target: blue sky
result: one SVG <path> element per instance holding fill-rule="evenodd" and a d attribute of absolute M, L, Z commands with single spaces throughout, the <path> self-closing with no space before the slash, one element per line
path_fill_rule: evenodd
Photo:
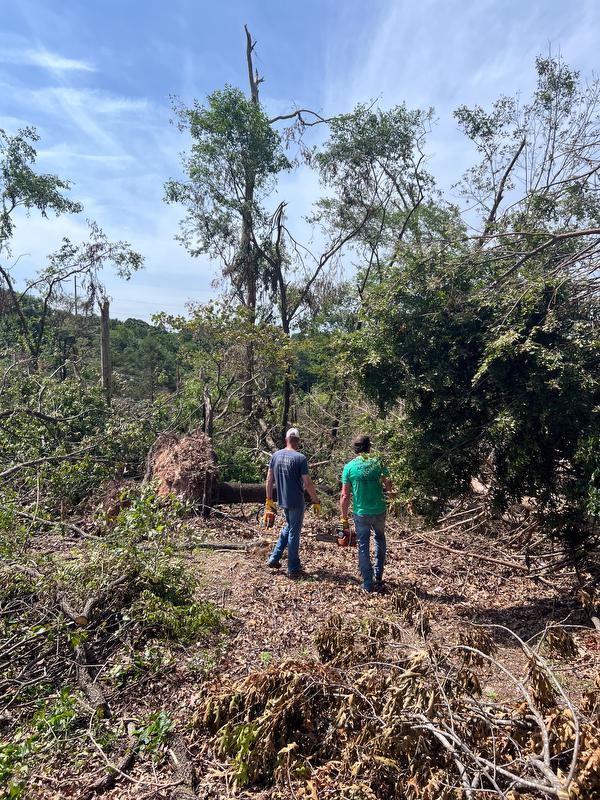
<path fill-rule="evenodd" d="M 84 213 L 76 217 L 19 219 L 13 249 L 18 275 L 31 275 L 65 235 L 79 241 L 86 236 L 86 218 L 95 219 L 113 239 L 126 239 L 145 256 L 146 268 L 126 283 L 106 275 L 115 316 L 146 318 L 158 311 L 180 312 L 188 300 L 205 301 L 217 291 L 211 285 L 218 269 L 206 259 L 192 259 L 174 239 L 181 211 L 162 202 L 164 180 L 180 175 L 179 154 L 187 143 L 172 124 L 169 97 L 172 93 L 189 102 L 229 82 L 246 88 L 243 24 L 247 23 L 257 41 L 257 66 L 265 78 L 261 96 L 270 111 L 281 113 L 303 104 L 329 115 L 350 109 L 356 102 L 378 98 L 383 107 L 405 101 L 409 107 L 434 107 L 438 121 L 429 141 L 430 169 L 447 191 L 471 162 L 472 153 L 456 127 L 451 113 L 459 104 L 488 104 L 501 93 L 529 92 L 534 81 L 534 57 L 551 49 L 588 76 L 597 71 L 600 48 L 600 0 L 305 0 L 301 3 L 287 0 L 143 0 L 0 0 L 0 126 L 13 133 L 21 125 L 35 125 L 40 133 L 39 166 L 73 181 L 72 197 L 84 203 Z M 319 189 L 315 176 L 303 169 L 285 180 L 280 193 L 287 198 L 291 222 L 300 225 Z"/>

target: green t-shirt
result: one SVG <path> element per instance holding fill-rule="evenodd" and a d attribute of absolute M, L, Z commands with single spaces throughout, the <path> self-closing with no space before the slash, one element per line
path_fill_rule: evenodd
<path fill-rule="evenodd" d="M 385 497 L 383 492 L 382 479 L 389 476 L 389 471 L 377 456 L 361 455 L 346 464 L 342 474 L 342 484 L 351 484 L 353 500 L 353 513 L 359 515 L 373 515 L 380 514 L 386 511 Z"/>

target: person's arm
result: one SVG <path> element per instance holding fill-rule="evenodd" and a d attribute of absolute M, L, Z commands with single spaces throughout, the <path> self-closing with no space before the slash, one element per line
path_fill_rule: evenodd
<path fill-rule="evenodd" d="M 266 499 L 271 502 L 273 498 L 273 493 L 274 479 L 273 472 L 271 468 L 268 469 L 265 488 L 266 490 Z"/>
<path fill-rule="evenodd" d="M 393 493 L 393 485 L 390 476 L 389 468 L 385 464 L 381 463 L 382 477 L 382 483 L 386 498 L 388 500 Z"/>
<path fill-rule="evenodd" d="M 303 480 L 303 487 L 309 494 L 313 503 L 318 504 L 319 502 L 316 489 L 312 480 L 308 474 L 305 474 L 302 476 Z"/>
<path fill-rule="evenodd" d="M 343 483 L 340 496 L 340 512 L 342 520 L 347 520 L 348 518 L 350 502 L 352 492 L 350 483 Z"/>

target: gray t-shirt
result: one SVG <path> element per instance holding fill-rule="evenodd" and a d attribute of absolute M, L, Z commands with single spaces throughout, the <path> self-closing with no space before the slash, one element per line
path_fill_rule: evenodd
<path fill-rule="evenodd" d="M 305 455 L 296 451 L 287 449 L 280 449 L 271 456 L 269 467 L 272 471 L 277 489 L 277 500 L 280 507 L 287 508 L 296 508 L 304 506 L 304 495 L 303 476 L 308 474 L 308 463 Z"/>

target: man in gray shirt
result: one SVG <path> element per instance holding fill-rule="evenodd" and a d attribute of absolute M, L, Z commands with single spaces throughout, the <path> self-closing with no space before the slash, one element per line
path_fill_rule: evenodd
<path fill-rule="evenodd" d="M 276 486 L 278 503 L 282 507 L 286 521 L 273 551 L 268 561 L 268 566 L 277 570 L 281 565 L 281 559 L 287 546 L 288 576 L 293 579 L 301 576 L 301 565 L 299 555 L 300 536 L 303 522 L 305 506 L 304 495 L 305 489 L 309 494 L 314 505 L 315 513 L 320 513 L 320 505 L 314 484 L 308 474 L 308 463 L 306 457 L 298 451 L 299 441 L 299 433 L 297 428 L 290 428 L 286 434 L 286 446 L 273 454 L 270 460 L 266 483 L 266 505 L 267 511 L 275 508 L 273 497 L 273 487 Z"/>

